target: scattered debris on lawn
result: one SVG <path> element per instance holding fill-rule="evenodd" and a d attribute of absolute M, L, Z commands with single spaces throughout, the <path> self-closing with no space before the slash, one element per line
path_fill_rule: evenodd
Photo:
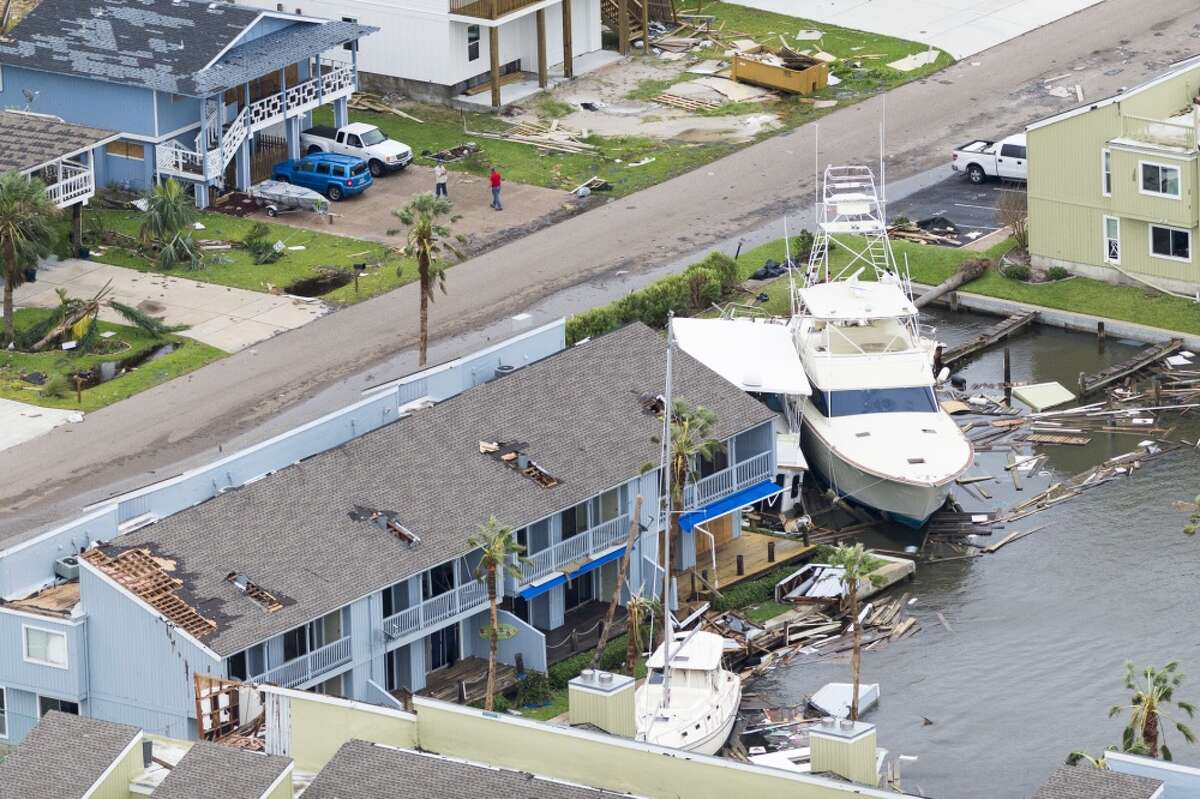
<path fill-rule="evenodd" d="M 434 161 L 449 162 L 457 160 L 479 151 L 479 146 L 473 142 L 467 142 L 455 147 L 434 152 L 428 150 L 422 151 L 422 156 Z"/>
<path fill-rule="evenodd" d="M 939 55 L 938 51 L 930 47 L 928 50 L 909 55 L 895 61 L 888 63 L 887 66 L 902 72 L 910 72 L 934 63 L 937 59 Z"/>
<path fill-rule="evenodd" d="M 353 110 L 381 113 L 390 113 L 420 124 L 425 124 L 422 120 L 385 101 L 377 95 L 361 92 L 355 92 L 348 102 L 348 107 Z"/>

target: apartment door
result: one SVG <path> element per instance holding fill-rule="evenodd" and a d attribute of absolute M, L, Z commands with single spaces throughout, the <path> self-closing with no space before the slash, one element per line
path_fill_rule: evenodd
<path fill-rule="evenodd" d="M 565 610 L 569 611 L 595 598 L 594 581 L 595 571 L 577 577 L 566 584 L 564 591 L 565 595 Z"/>
<path fill-rule="evenodd" d="M 429 638 L 431 647 L 429 666 L 430 671 L 448 667 L 456 663 L 459 658 L 459 633 L 457 623 L 430 634 Z"/>

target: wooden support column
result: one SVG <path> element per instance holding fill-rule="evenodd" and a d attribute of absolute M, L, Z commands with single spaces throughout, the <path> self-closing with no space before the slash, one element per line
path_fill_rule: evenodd
<path fill-rule="evenodd" d="M 540 88 L 545 88 L 548 82 L 547 71 L 546 34 L 545 13 L 545 9 L 537 9 L 536 14 L 537 52 L 538 81 Z"/>
<path fill-rule="evenodd" d="M 78 257 L 82 246 L 82 217 L 83 203 L 80 201 L 71 206 L 70 240 L 72 252 L 72 257 Z"/>
<path fill-rule="evenodd" d="M 573 55 L 572 32 L 571 9 L 571 0 L 562 0 L 562 21 L 563 27 L 562 36 L 564 51 L 564 57 L 563 66 L 564 76 L 569 79 L 573 77 Z"/>
<path fill-rule="evenodd" d="M 650 54 L 649 26 L 649 0 L 638 0 L 641 4 L 641 15 L 643 54 Z"/>
<path fill-rule="evenodd" d="M 491 103 L 493 108 L 499 109 L 501 105 L 500 68 L 499 38 L 498 26 L 493 26 L 489 29 L 490 71 Z"/>
<path fill-rule="evenodd" d="M 618 26 L 618 49 L 621 55 L 628 55 L 630 47 L 630 43 L 629 4 L 628 0 L 617 0 L 619 21 Z"/>

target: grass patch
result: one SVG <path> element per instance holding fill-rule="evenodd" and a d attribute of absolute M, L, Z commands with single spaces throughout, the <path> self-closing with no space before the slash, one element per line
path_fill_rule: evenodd
<path fill-rule="evenodd" d="M 780 603 L 770 600 L 756 604 L 744 608 L 744 614 L 748 620 L 758 623 L 762 623 L 795 609 L 794 605 Z"/>
<path fill-rule="evenodd" d="M 388 248 L 380 244 L 268 222 L 268 241 L 282 241 L 286 247 L 303 246 L 304 250 L 288 250 L 280 260 L 270 264 L 256 265 L 247 250 L 238 248 L 210 253 L 201 269 L 193 271 L 181 265 L 168 274 L 181 278 L 263 292 L 285 288 L 300 280 L 318 276 L 323 268 L 353 272 L 351 264 L 366 262 L 374 267 L 360 283 L 360 292 L 356 297 L 352 283 L 322 297 L 334 303 L 348 304 L 389 290 L 415 279 L 416 263 L 403 263 L 403 275 L 397 275 L 396 268 L 400 259 L 389 261 Z M 200 212 L 198 219 L 206 228 L 195 232 L 196 239 L 217 239 L 240 242 L 259 219 L 233 217 L 215 212 Z M 135 237 L 142 222 L 142 213 L 132 210 L 88 209 L 85 213 L 98 215 L 106 230 Z M 112 246 L 93 256 L 98 261 L 148 272 L 159 271 L 149 259 L 130 249 Z"/>
<path fill-rule="evenodd" d="M 552 94 L 546 93 L 537 100 L 536 107 L 538 114 L 541 118 L 550 120 L 559 118 L 567 115 L 577 110 L 576 106 L 561 100 Z"/>
<path fill-rule="evenodd" d="M 640 80 L 636 86 L 626 93 L 625 97 L 630 100 L 645 101 L 652 100 L 666 91 L 673 85 L 679 81 L 675 79 L 660 79 L 649 78 Z"/>
<path fill-rule="evenodd" d="M 189 372 L 224 356 L 221 350 L 179 335 L 167 335 L 157 339 L 136 327 L 98 321 L 100 332 L 114 332 L 113 338 L 101 339 L 103 352 L 75 353 L 56 348 L 45 352 L 31 353 L 0 351 L 0 397 L 47 407 L 86 411 L 93 411 Z M 177 349 L 97 386 L 83 390 L 81 403 L 77 402 L 73 375 L 99 368 L 101 363 L 134 360 L 168 343 L 181 344 Z M 14 319 L 18 329 L 30 327 L 49 316 L 50 309 L 24 308 L 16 310 Z M 48 380 L 42 386 L 36 386 L 21 379 L 21 374 L 43 373 Z M 53 383 L 60 391 L 46 390 Z"/>
<path fill-rule="evenodd" d="M 594 654 L 594 649 L 588 649 L 549 667 L 550 698 L 548 703 L 541 706 L 518 708 L 524 717 L 544 721 L 554 718 L 568 711 L 568 683 L 584 669 L 588 667 Z M 627 635 L 622 635 L 607 642 L 599 666 L 602 670 L 623 673 L 627 646 Z M 637 679 L 644 679 L 646 672 L 644 658 L 639 658 L 633 676 Z M 642 640 L 649 634 L 647 627 Z"/>

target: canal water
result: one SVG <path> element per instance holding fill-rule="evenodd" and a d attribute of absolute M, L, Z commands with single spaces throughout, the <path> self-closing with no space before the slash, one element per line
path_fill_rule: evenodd
<path fill-rule="evenodd" d="M 1200 621 L 1195 610 L 1200 582 L 1200 540 L 1181 533 L 1187 517 L 1172 505 L 1200 494 L 1200 452 L 1184 451 L 1149 461 L 1130 478 L 1093 489 L 1057 507 L 1016 522 L 993 538 L 1042 525 L 1047 527 L 988 556 L 919 567 L 913 581 L 893 589 L 892 597 L 906 590 L 919 599 L 908 611 L 920 620 L 920 632 L 863 657 L 863 680 L 881 684 L 881 703 L 864 718 L 878 725 L 878 743 L 892 754 L 916 755 L 917 762 L 903 764 L 903 789 L 942 799 L 1029 797 L 1073 749 L 1095 753 L 1120 742 L 1124 718 L 1108 718 L 1109 707 L 1129 701 L 1122 682 L 1125 661 L 1157 666 L 1176 659 L 1187 678 L 1177 697 L 1200 703 Z M 1095 336 L 1036 326 L 1009 342 L 1014 382 L 1059 381 L 1070 389 L 1081 371 L 1092 372 L 1138 351 L 1139 345 L 1109 339 L 1101 349 Z M 1097 434 L 1089 446 L 1044 446 L 1050 460 L 1035 474 L 1025 473 L 1018 493 L 1003 468 L 1008 452 L 979 453 L 972 474 L 994 474 L 1000 481 L 983 483 L 995 500 L 986 504 L 962 491 L 957 497 L 965 510 L 998 509 L 1015 504 L 1064 478 L 1087 470 L 1107 458 L 1137 448 L 1139 436 Z M 753 688 L 768 705 L 794 705 L 829 681 L 849 682 L 848 660 L 785 667 L 773 671 Z M 994 396 L 1001 395 L 1002 353 L 997 347 L 960 369 L 968 384 Z M 996 319 L 943 311 L 928 315 L 941 340 L 951 344 L 971 337 Z M 1200 766 L 1200 746 L 1190 746 L 1171 728 L 1166 736 L 1177 761 Z M 866 541 L 868 545 L 897 549 L 914 539 L 899 529 Z M 1195 442 L 1200 430 L 1200 417 L 1182 419 L 1170 437 Z M 936 617 L 940 610 L 950 627 L 948 631 Z"/>

